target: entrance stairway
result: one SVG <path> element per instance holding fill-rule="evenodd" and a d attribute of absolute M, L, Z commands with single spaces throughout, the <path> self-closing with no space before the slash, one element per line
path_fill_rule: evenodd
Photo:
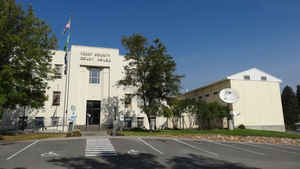
<path fill-rule="evenodd" d="M 101 129 L 99 125 L 87 125 L 89 126 L 82 125 L 78 126 L 80 125 L 76 126 L 73 128 L 78 129 L 81 131 L 100 131 Z"/>

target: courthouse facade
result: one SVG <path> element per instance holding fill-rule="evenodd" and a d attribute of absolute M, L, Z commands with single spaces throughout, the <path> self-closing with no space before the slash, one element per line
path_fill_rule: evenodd
<path fill-rule="evenodd" d="M 114 113 L 112 109 L 108 106 L 113 103 L 108 98 L 118 98 L 119 102 L 119 107 L 118 111 L 122 112 L 125 116 L 125 122 L 128 127 L 132 127 L 132 115 L 138 123 L 139 127 L 148 126 L 148 123 L 145 115 L 141 113 L 139 108 L 140 106 L 137 101 L 132 95 L 133 89 L 129 88 L 125 88 L 117 85 L 118 81 L 124 76 L 123 67 L 125 63 L 124 56 L 121 56 L 118 49 L 83 46 L 72 45 L 71 49 L 68 55 L 68 62 L 69 67 L 65 67 L 65 51 L 55 51 L 51 66 L 56 69 L 55 78 L 54 80 L 48 82 L 49 89 L 46 92 L 48 99 L 45 104 L 44 108 L 39 110 L 34 116 L 35 119 L 40 119 L 44 121 L 45 126 L 56 126 L 61 127 L 63 123 L 67 124 L 72 121 L 75 126 L 97 126 L 100 128 L 111 127 Z M 70 71 L 65 74 L 65 69 Z"/>

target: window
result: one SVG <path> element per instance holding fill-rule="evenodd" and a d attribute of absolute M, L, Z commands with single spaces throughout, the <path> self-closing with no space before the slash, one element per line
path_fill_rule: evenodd
<path fill-rule="evenodd" d="M 44 126 L 44 117 L 35 117 L 35 123 L 36 127 L 41 128 L 45 127 Z"/>
<path fill-rule="evenodd" d="M 55 73 L 54 77 L 58 79 L 61 79 L 62 77 L 62 69 L 63 67 L 61 66 L 64 66 L 60 64 L 56 64 L 55 67 Z"/>
<path fill-rule="evenodd" d="M 124 128 L 128 129 L 131 128 L 132 124 L 131 126 L 132 122 L 132 118 L 128 116 L 125 116 L 124 119 Z"/>
<path fill-rule="evenodd" d="M 248 75 L 244 75 L 244 80 L 250 80 L 250 76 Z"/>
<path fill-rule="evenodd" d="M 202 98 L 202 96 L 199 96 L 198 99 L 201 100 Z"/>
<path fill-rule="evenodd" d="M 125 108 L 131 108 L 132 98 L 132 94 L 125 94 L 125 98 L 124 105 L 125 103 Z"/>
<path fill-rule="evenodd" d="M 89 71 L 90 71 L 89 74 L 89 83 L 95 84 L 99 84 L 100 82 L 100 69 L 98 68 L 90 68 Z"/>
<path fill-rule="evenodd" d="M 266 81 L 267 79 L 267 77 L 265 76 L 261 76 L 261 80 Z"/>
<path fill-rule="evenodd" d="M 218 93 L 217 91 L 212 94 L 216 95 L 218 94 Z"/>
<path fill-rule="evenodd" d="M 59 91 L 54 91 L 53 94 L 53 104 L 51 105 L 57 105 L 55 106 L 60 105 L 60 96 L 61 92 Z"/>
<path fill-rule="evenodd" d="M 144 128 L 144 117 L 137 117 L 137 128 Z"/>
<path fill-rule="evenodd" d="M 209 94 L 207 94 L 204 96 L 209 97 Z"/>

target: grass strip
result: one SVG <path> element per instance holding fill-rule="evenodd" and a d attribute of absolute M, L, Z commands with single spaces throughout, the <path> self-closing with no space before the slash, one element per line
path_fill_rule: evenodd
<path fill-rule="evenodd" d="M 239 136 L 255 136 L 272 137 L 287 138 L 296 139 L 300 139 L 300 135 L 283 132 L 269 131 L 260 130 L 242 129 L 227 130 L 225 129 L 216 129 L 212 130 L 160 130 L 156 131 L 136 130 L 131 130 L 119 132 L 122 134 L 126 136 L 170 136 L 191 135 L 197 135 L 206 134 L 204 135 L 210 134 L 218 135 Z"/>
<path fill-rule="evenodd" d="M 27 134 L 20 134 L 12 136 L 0 136 L 0 140 L 3 141 L 14 141 L 29 140 L 40 139 L 51 138 L 60 137 L 64 137 L 67 135 L 64 133 L 31 133 Z"/>

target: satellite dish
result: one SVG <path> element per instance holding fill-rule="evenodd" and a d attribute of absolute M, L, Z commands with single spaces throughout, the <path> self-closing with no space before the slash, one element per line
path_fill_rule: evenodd
<path fill-rule="evenodd" d="M 240 112 L 230 111 L 230 114 L 234 116 L 239 116 L 240 114 Z"/>
<path fill-rule="evenodd" d="M 228 103 L 234 103 L 238 101 L 239 100 L 239 96 L 237 92 L 234 90 L 230 88 L 226 88 L 226 89 L 221 90 L 219 94 L 219 97 L 223 102 Z"/>

